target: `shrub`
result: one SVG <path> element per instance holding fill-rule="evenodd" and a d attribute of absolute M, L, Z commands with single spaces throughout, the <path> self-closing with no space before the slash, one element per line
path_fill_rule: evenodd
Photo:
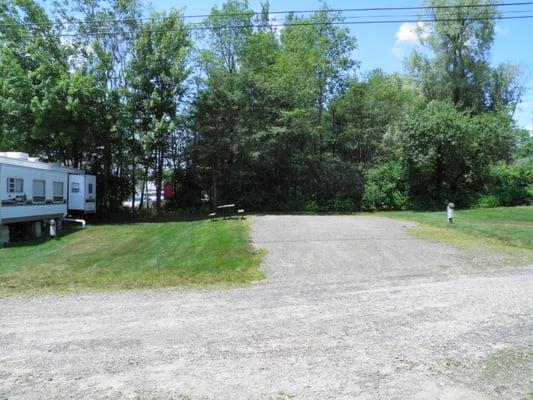
<path fill-rule="evenodd" d="M 490 194 L 488 195 L 484 195 L 480 196 L 476 202 L 475 201 L 474 207 L 481 208 L 493 208 L 501 206 L 499 198 L 494 195 Z"/>
<path fill-rule="evenodd" d="M 531 163 L 522 165 L 510 165 L 498 164 L 491 167 L 485 180 L 486 183 L 484 193 L 479 199 L 477 203 L 479 207 L 512 206 L 528 204 L 533 200 L 533 166 Z"/>
<path fill-rule="evenodd" d="M 405 209 L 408 204 L 405 175 L 403 170 L 400 164 L 396 162 L 388 162 L 372 169 L 368 171 L 365 177 L 365 183 L 363 197 L 362 201 L 363 209 L 370 211 L 379 210 L 398 210 Z"/>
<path fill-rule="evenodd" d="M 348 199 L 340 199 L 338 198 L 333 201 L 331 206 L 330 209 L 335 212 L 342 213 L 354 211 L 358 210 L 358 208 L 356 204 L 352 201 Z"/>
<path fill-rule="evenodd" d="M 319 212 L 320 208 L 320 207 L 316 201 L 310 201 L 305 204 L 304 211 L 307 213 L 315 213 Z"/>

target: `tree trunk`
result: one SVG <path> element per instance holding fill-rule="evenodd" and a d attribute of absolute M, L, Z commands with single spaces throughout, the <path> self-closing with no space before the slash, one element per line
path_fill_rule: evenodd
<path fill-rule="evenodd" d="M 217 177 L 217 168 L 213 168 L 212 179 L 212 184 L 213 212 L 216 212 L 216 208 L 218 203 L 218 195 L 217 184 L 218 186 Z"/>
<path fill-rule="evenodd" d="M 444 166 L 442 150 L 442 146 L 440 143 L 437 148 L 437 155 L 436 176 L 436 185 L 437 195 L 440 195 L 441 189 L 442 191 L 444 172 Z"/>
<path fill-rule="evenodd" d="M 135 207 L 136 188 L 136 173 L 135 175 L 136 163 L 134 158 L 132 165 L 132 209 L 136 208 Z"/>
<path fill-rule="evenodd" d="M 164 151 L 161 147 L 157 158 L 157 162 L 156 185 L 156 208 L 158 212 L 160 212 L 162 203 L 161 198 L 161 194 L 163 183 L 163 169 Z"/>
<path fill-rule="evenodd" d="M 146 184 L 148 177 L 148 168 L 149 167 L 145 166 L 144 171 L 145 172 L 143 181 L 142 185 L 141 196 L 139 207 L 139 211 L 140 210 L 143 208 L 144 204 L 145 192 Z"/>

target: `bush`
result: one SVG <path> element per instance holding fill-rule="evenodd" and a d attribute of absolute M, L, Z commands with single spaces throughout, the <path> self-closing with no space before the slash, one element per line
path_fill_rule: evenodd
<path fill-rule="evenodd" d="M 343 213 L 348 212 L 355 211 L 359 209 L 359 207 L 350 200 L 348 199 L 342 199 L 336 198 L 332 203 L 330 207 L 331 211 L 333 211 L 339 213 Z"/>
<path fill-rule="evenodd" d="M 363 197 L 362 201 L 363 209 L 370 211 L 381 210 L 398 210 L 405 209 L 408 204 L 408 199 L 406 185 L 405 174 L 400 164 L 396 162 L 389 162 L 372 169 L 368 171 L 365 177 L 365 183 Z"/>
<path fill-rule="evenodd" d="M 498 164 L 490 167 L 488 175 L 485 179 L 486 184 L 484 192 L 475 205 L 479 207 L 514 206 L 528 204 L 533 200 L 533 164 L 517 165 L 510 165 Z"/>
<path fill-rule="evenodd" d="M 319 212 L 320 208 L 320 207 L 316 201 L 310 201 L 305 204 L 304 211 L 307 213 L 315 213 Z"/>
<path fill-rule="evenodd" d="M 494 195 L 481 195 L 474 205 L 474 207 L 481 208 L 493 208 L 501 206 L 500 202 L 498 197 Z"/>

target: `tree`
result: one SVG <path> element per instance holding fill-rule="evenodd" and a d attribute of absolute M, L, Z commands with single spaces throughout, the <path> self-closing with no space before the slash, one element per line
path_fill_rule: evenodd
<path fill-rule="evenodd" d="M 197 163 L 209 166 L 198 178 L 210 186 L 214 205 L 220 198 L 256 206 L 283 208 L 293 204 L 314 200 L 326 202 L 336 196 L 351 196 L 359 180 L 354 178 L 348 188 L 339 183 L 332 190 L 332 176 L 341 181 L 358 175 L 353 167 L 330 155 L 328 145 L 327 107 L 331 100 L 343 90 L 356 65 L 351 56 L 356 44 L 346 29 L 329 23 L 341 20 L 339 15 L 325 8 L 305 21 L 294 15 L 289 16 L 288 26 L 278 31 L 268 27 L 269 21 L 268 4 L 264 4 L 262 14 L 256 19 L 257 29 L 249 28 L 254 23 L 246 1 L 229 1 L 223 5 L 221 10 L 214 9 L 206 24 L 213 28 L 208 37 L 209 48 L 202 52 L 199 62 L 204 73 L 199 92 L 193 103 L 191 119 L 192 128 L 198 135 L 195 143 Z M 238 27 L 228 31 L 225 27 Z"/>
<path fill-rule="evenodd" d="M 416 92 L 408 80 L 398 74 L 388 76 L 378 69 L 368 74 L 365 80 L 355 80 L 351 81 L 345 92 L 339 95 L 328 105 L 328 113 L 331 136 L 331 150 L 344 159 L 362 167 L 368 167 L 391 158 L 390 146 L 386 142 L 387 135 L 400 118 L 414 107 L 418 101 Z"/>
<path fill-rule="evenodd" d="M 172 182 L 176 199 L 168 206 L 188 209 L 202 207 L 201 192 L 208 192 L 214 205 L 227 200 L 248 209 L 279 210 L 349 210 L 363 206 L 370 209 L 403 208 L 410 204 L 439 208 L 450 197 L 459 204 L 477 204 L 476 198 L 492 184 L 500 187 L 516 158 L 526 162 L 531 152 L 529 136 L 517 130 L 511 117 L 523 94 L 526 78 L 519 67 L 504 63 L 494 68 L 489 64 L 497 11 L 493 0 L 426 0 L 431 23 L 418 25 L 419 38 L 426 49 L 414 51 L 409 60 L 409 75 L 388 75 L 377 69 L 363 76 L 357 75 L 359 63 L 354 56 L 358 41 L 340 23 L 343 15 L 325 6 L 310 15 L 287 14 L 283 27 L 274 25 L 267 1 L 256 15 L 245 0 L 227 0 L 203 21 L 206 30 L 192 38 L 180 12 L 147 15 L 142 0 L 53 0 L 53 7 L 43 8 L 34 0 L 0 0 L 0 150 L 23 150 L 47 160 L 85 169 L 97 175 L 99 210 L 116 211 L 127 196 L 135 197 L 139 181 L 156 181 L 157 206 L 160 210 L 163 178 Z M 524 183 L 531 175 L 520 173 L 520 188 L 515 192 L 524 194 Z M 494 169 L 494 164 L 501 161 L 506 166 Z"/>
<path fill-rule="evenodd" d="M 213 208 L 217 205 L 220 199 L 231 195 L 230 190 L 231 175 L 235 174 L 237 153 L 241 147 L 243 136 L 242 121 L 244 116 L 242 107 L 245 103 L 245 89 L 242 84 L 245 75 L 243 61 L 253 33 L 253 12 L 249 9 L 247 1 L 230 0 L 224 3 L 220 10 L 214 7 L 205 22 L 210 29 L 207 36 L 208 48 L 200 52 L 198 63 L 204 75 L 198 79 L 200 87 L 192 106 L 191 125 L 198 135 L 195 146 L 197 157 L 195 161 L 205 165 L 205 169 L 199 178 L 205 188 L 210 187 Z"/>
<path fill-rule="evenodd" d="M 69 53 L 65 47 L 61 44 L 56 31 L 44 9 L 35 2 L 18 0 L 10 1 L 0 0 L 0 112 L 2 116 L 0 120 L 0 141 L 6 149 L 13 149 L 25 151 L 34 151 L 34 140 L 38 139 L 38 132 L 33 132 L 35 122 L 31 107 L 32 99 L 41 98 L 66 74 Z M 42 149 L 37 148 L 37 153 Z"/>
<path fill-rule="evenodd" d="M 153 19 L 144 23 L 141 28 L 139 37 L 134 46 L 134 54 L 129 65 L 128 74 L 131 89 L 130 96 L 136 118 L 140 119 L 139 128 L 145 144 L 145 151 L 152 155 L 144 159 L 155 161 L 152 167 L 155 173 L 156 191 L 156 209 L 161 210 L 161 193 L 164 177 L 163 172 L 169 146 L 170 131 L 176 127 L 172 122 L 176 120 L 181 100 L 186 92 L 185 82 L 189 73 L 187 63 L 191 45 L 188 33 L 178 11 L 173 11 L 168 14 L 155 14 Z"/>
<path fill-rule="evenodd" d="M 104 25 L 109 29 L 109 21 L 136 14 L 135 0 L 124 0 L 117 2 L 96 2 L 88 0 L 74 0 L 54 4 L 55 15 L 50 13 L 33 1 L 6 2 L 0 13 L 2 34 L 8 44 L 2 47 L 0 58 L 0 69 L 6 72 L 2 76 L 0 109 L 5 116 L 0 134 L 7 137 L 1 142 L 4 149 L 24 150 L 48 160 L 86 169 L 97 175 L 99 188 L 98 194 L 99 210 L 116 209 L 124 195 L 127 176 L 125 165 L 129 143 L 125 138 L 125 132 L 122 91 L 124 87 L 123 64 L 127 57 L 129 40 L 124 37 L 131 34 L 130 25 L 112 26 L 114 34 L 106 36 L 94 33 L 101 31 Z M 59 36 L 64 33 L 74 34 L 72 38 L 66 39 Z"/>
<path fill-rule="evenodd" d="M 488 90 L 487 109 L 493 111 L 504 111 L 513 116 L 525 92 L 526 88 L 525 82 L 527 77 L 523 69 L 513 64 L 504 63 L 491 70 L 488 86 Z"/>
<path fill-rule="evenodd" d="M 490 53 L 494 38 L 494 27 L 499 13 L 493 0 L 427 0 L 426 5 L 430 7 L 427 15 L 433 22 L 417 26 L 417 31 L 420 42 L 429 50 L 429 54 L 415 49 L 408 60 L 409 72 L 419 84 L 424 95 L 429 100 L 451 100 L 458 110 L 468 110 L 474 113 L 479 113 L 488 109 L 503 108 L 512 108 L 516 106 L 516 99 L 520 97 L 523 87 L 520 83 L 521 75 L 516 67 L 505 64 L 495 69 L 490 66 Z"/>
<path fill-rule="evenodd" d="M 303 22 L 301 19 L 293 15 L 288 17 L 288 25 L 281 33 L 281 39 L 282 48 L 280 66 L 286 69 L 284 78 L 287 86 L 298 95 L 302 105 L 307 105 L 314 127 L 310 133 L 315 138 L 314 151 L 319 157 L 323 153 L 326 138 L 325 111 L 331 99 L 345 89 L 350 74 L 358 64 L 351 56 L 357 45 L 356 39 L 350 35 L 346 28 L 341 28 L 333 23 L 342 21 L 341 15 L 325 7 Z"/>
<path fill-rule="evenodd" d="M 463 206 L 469 204 L 469 195 L 481 189 L 485 173 L 490 165 L 500 160 L 505 160 L 512 146 L 514 131 L 510 128 L 509 117 L 502 113 L 484 113 L 473 118 L 466 112 L 457 111 L 453 103 L 444 101 L 432 101 L 404 118 L 395 132 L 395 141 L 398 151 L 398 156 L 406 173 L 409 192 L 413 205 L 422 208 L 442 208 L 449 200 Z"/>

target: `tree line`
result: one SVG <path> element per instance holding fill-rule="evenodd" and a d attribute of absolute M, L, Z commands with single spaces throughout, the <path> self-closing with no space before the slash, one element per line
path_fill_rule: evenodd
<path fill-rule="evenodd" d="M 156 182 L 157 208 L 162 204 L 160 195 L 164 180 L 172 186 L 175 198 L 164 207 L 190 211 L 217 204 L 230 201 L 251 210 L 286 211 L 338 211 L 419 208 L 441 208 L 450 200 L 463 207 L 525 204 L 533 195 L 532 141 L 525 130 L 518 129 L 512 117 L 524 91 L 524 73 L 514 64 L 491 65 L 490 56 L 499 11 L 492 0 L 427 0 L 427 18 L 434 22 L 417 25 L 420 46 L 407 57 L 405 73 L 386 74 L 380 69 L 364 73 L 357 57 L 357 40 L 341 23 L 344 15 L 325 6 L 306 17 L 290 12 L 282 26 L 273 26 L 268 2 L 263 3 L 261 12 L 254 12 L 245 0 L 228 0 L 197 25 L 189 23 L 181 11 L 150 12 L 140 0 L 64 0 L 46 8 L 34 0 L 0 0 L 0 151 L 24 151 L 53 162 L 84 169 L 98 176 L 99 209 L 113 212 L 149 182 Z"/>

